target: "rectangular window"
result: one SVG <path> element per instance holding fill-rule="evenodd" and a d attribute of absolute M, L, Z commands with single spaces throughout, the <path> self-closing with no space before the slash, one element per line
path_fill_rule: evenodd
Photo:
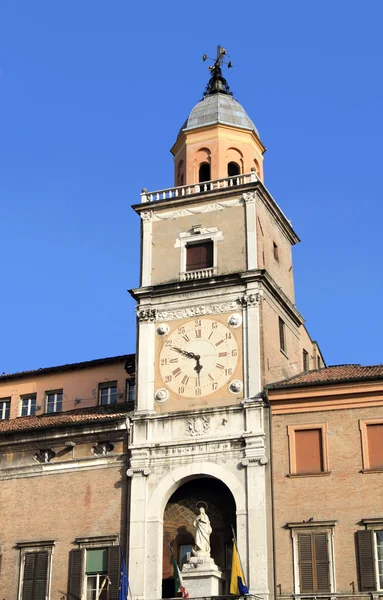
<path fill-rule="evenodd" d="M 46 392 L 46 412 L 51 413 L 60 412 L 62 409 L 62 402 L 63 390 L 58 390 L 56 391 L 50 391 Z"/>
<path fill-rule="evenodd" d="M 360 583 L 360 591 L 370 592 L 383 590 L 383 519 L 367 519 L 363 521 L 368 528 L 373 528 L 360 531 L 357 531 L 357 540 Z"/>
<path fill-rule="evenodd" d="M 303 368 L 304 372 L 308 372 L 309 370 L 309 355 L 307 351 L 305 350 L 303 350 Z"/>
<path fill-rule="evenodd" d="M 191 271 L 210 268 L 214 267 L 213 254 L 213 241 L 209 240 L 201 243 L 191 243 L 186 245 L 186 271 Z"/>
<path fill-rule="evenodd" d="M 362 439 L 363 469 L 366 471 L 383 470 L 383 419 L 372 419 L 370 420 L 366 420 L 360 421 L 360 427 Z"/>
<path fill-rule="evenodd" d="M 10 398 L 2 398 L 4 399 L 0 399 L 0 420 L 2 420 L 9 419 L 10 415 Z"/>
<path fill-rule="evenodd" d="M 28 395 L 30 396 L 25 396 L 21 398 L 21 416 L 31 416 L 35 415 L 36 411 L 36 395 Z"/>
<path fill-rule="evenodd" d="M 107 596 L 108 580 L 107 576 L 108 570 L 108 548 L 101 548 L 99 549 L 90 549 L 86 551 L 86 587 L 87 593 L 86 600 L 107 600 Z"/>
<path fill-rule="evenodd" d="M 327 532 L 313 532 L 309 533 L 297 533 L 298 547 L 299 574 L 300 594 L 330 592 L 330 575 L 329 562 L 328 541 Z"/>
<path fill-rule="evenodd" d="M 108 405 L 113 404 L 117 402 L 117 382 L 110 382 L 106 383 L 99 384 L 99 405 Z"/>
<path fill-rule="evenodd" d="M 319 356 L 317 356 L 317 368 L 320 369 L 322 365 L 321 357 Z"/>
<path fill-rule="evenodd" d="M 19 600 L 45 600 L 49 597 L 50 577 L 52 554 L 53 548 L 55 541 L 49 541 L 47 542 L 39 542 L 19 543 L 15 545 L 20 551 L 20 561 Z"/>
<path fill-rule="evenodd" d="M 280 350 L 285 353 L 286 353 L 286 347 L 285 328 L 285 324 L 283 320 L 279 317 L 279 330 L 280 346 Z"/>
<path fill-rule="evenodd" d="M 135 381 L 134 377 L 126 380 L 126 400 L 130 402 L 135 400 Z"/>
<path fill-rule="evenodd" d="M 101 539 L 99 538 L 95 541 L 88 538 L 78 538 L 77 542 L 81 548 L 71 551 L 70 555 L 69 578 L 69 598 L 81 598 L 84 600 L 108 600 L 117 598 L 120 578 L 120 549 L 118 545 L 98 547 L 96 542 L 100 543 Z M 83 595 L 83 590 L 86 590 L 86 596 Z M 116 536 L 110 536 L 109 539 L 114 538 Z"/>
<path fill-rule="evenodd" d="M 273 243 L 273 249 L 274 259 L 277 261 L 279 261 L 278 247 L 276 243 L 274 241 Z"/>
<path fill-rule="evenodd" d="M 327 424 L 311 425 L 288 426 L 290 465 L 290 475 L 312 475 L 324 473 L 328 473 L 327 433 Z"/>

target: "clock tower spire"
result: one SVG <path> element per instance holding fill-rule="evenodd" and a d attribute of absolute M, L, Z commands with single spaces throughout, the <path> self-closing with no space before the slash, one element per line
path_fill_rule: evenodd
<path fill-rule="evenodd" d="M 310 338 L 295 304 L 291 246 L 300 241 L 292 226 L 263 183 L 263 156 L 265 149 L 255 125 L 240 104 L 233 97 L 222 73 L 227 54 L 221 47 L 210 69 L 210 78 L 203 98 L 192 110 L 181 129 L 172 150 L 175 164 L 175 187 L 141 194 L 141 202 L 132 206 L 141 219 L 141 285 L 131 292 L 137 303 L 137 394 L 132 426 L 131 461 L 130 567 L 131 587 L 136 598 L 151 600 L 175 595 L 167 589 L 171 562 L 169 543 L 177 557 L 189 543 L 194 519 L 189 498 L 207 501 L 223 524 L 226 518 L 225 503 L 233 507 L 239 553 L 250 592 L 266 600 L 273 594 L 269 468 L 268 414 L 262 392 L 264 385 L 303 371 L 302 356 L 322 360 L 317 346 Z M 212 541 L 212 557 L 221 575 L 214 578 L 221 594 L 229 594 L 230 568 L 225 564 L 226 546 L 231 548 L 232 531 L 223 527 L 220 536 Z M 181 541 L 178 531 L 186 532 Z"/>

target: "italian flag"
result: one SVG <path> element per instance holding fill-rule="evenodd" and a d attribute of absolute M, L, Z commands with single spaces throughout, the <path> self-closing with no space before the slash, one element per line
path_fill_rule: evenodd
<path fill-rule="evenodd" d="M 182 596 L 182 598 L 189 598 L 189 594 L 186 592 L 180 570 L 173 554 L 174 579 L 175 581 L 175 593 L 181 592 Z"/>

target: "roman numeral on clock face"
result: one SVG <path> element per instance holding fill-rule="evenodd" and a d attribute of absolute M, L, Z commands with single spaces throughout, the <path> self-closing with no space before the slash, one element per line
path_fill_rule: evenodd
<path fill-rule="evenodd" d="M 187 385 L 189 381 L 189 377 L 185 375 L 182 380 L 182 384 L 185 385 Z"/>
<path fill-rule="evenodd" d="M 178 368 L 173 371 L 172 372 L 173 376 L 176 377 L 180 375 L 181 374 L 181 370 L 182 369 Z"/>

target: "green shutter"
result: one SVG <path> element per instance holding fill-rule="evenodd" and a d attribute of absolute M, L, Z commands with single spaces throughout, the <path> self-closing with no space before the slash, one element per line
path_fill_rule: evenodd
<path fill-rule="evenodd" d="M 364 530 L 362 531 L 357 531 L 358 554 L 359 562 L 360 588 L 361 591 L 376 591 L 376 582 L 374 558 L 374 532 L 369 530 Z"/>

